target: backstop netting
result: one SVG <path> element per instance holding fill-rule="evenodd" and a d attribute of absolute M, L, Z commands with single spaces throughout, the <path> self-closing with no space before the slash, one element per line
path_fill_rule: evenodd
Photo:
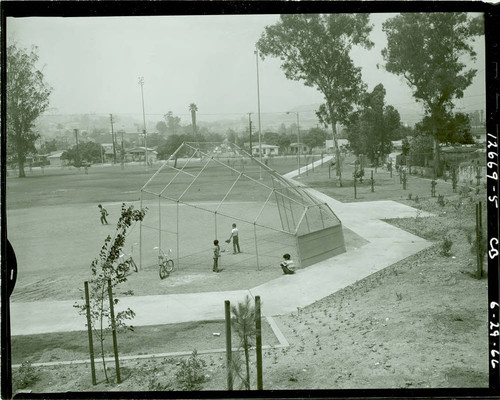
<path fill-rule="evenodd" d="M 160 251 L 172 250 L 173 258 L 179 268 L 206 269 L 211 266 L 214 246 L 212 241 L 218 238 L 222 251 L 221 265 L 227 268 L 265 268 L 278 265 L 284 253 L 290 253 L 300 266 L 301 259 L 299 239 L 302 235 L 336 226 L 341 227 L 340 221 L 326 204 L 322 203 L 234 144 L 224 143 L 190 143 L 186 142 L 161 166 L 141 189 L 141 206 L 149 209 L 141 225 L 140 246 L 140 266 L 156 265 Z M 233 244 L 224 242 L 231 236 L 232 224 L 237 224 L 241 254 L 232 257 Z"/>

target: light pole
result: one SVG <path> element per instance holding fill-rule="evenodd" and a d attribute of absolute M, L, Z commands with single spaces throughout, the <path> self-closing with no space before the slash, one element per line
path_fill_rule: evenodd
<path fill-rule="evenodd" d="M 79 147 L 78 136 L 78 129 L 74 129 L 74 131 L 76 139 L 76 156 L 77 154 L 76 161 L 76 165 L 79 169 L 80 165 Z"/>
<path fill-rule="evenodd" d="M 298 144 L 297 142 L 298 150 L 298 179 L 300 176 L 300 155 L 301 151 L 300 150 L 301 146 L 300 141 L 300 135 L 299 116 L 299 112 L 295 112 L 292 111 L 285 113 L 288 114 L 292 113 L 296 115 L 297 125 L 297 136 Z"/>
<path fill-rule="evenodd" d="M 249 120 L 249 134 L 250 152 L 251 157 L 252 155 L 253 150 L 252 147 L 252 124 L 251 115 L 254 114 L 250 112 L 249 114 L 248 112 Z"/>
<path fill-rule="evenodd" d="M 262 162 L 262 157 L 261 136 L 261 124 L 260 103 L 260 92 L 259 77 L 258 56 L 258 51 L 257 47 L 254 53 L 256 56 L 256 61 L 257 83 L 257 88 L 258 110 L 258 117 L 259 133 L 258 138 L 259 136 L 259 160 L 261 164 Z M 260 180 L 262 180 L 262 169 L 260 166 Z"/>
<path fill-rule="evenodd" d="M 139 81 L 138 82 L 141 87 L 142 108 L 143 110 L 143 131 L 145 143 L 145 155 L 146 171 L 148 171 L 148 158 L 147 137 L 146 129 L 145 116 L 144 100 L 143 91 L 144 79 L 143 77 L 139 77 Z"/>

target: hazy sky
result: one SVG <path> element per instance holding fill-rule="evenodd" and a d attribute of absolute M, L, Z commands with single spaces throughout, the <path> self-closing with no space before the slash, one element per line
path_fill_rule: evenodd
<path fill-rule="evenodd" d="M 277 22 L 279 15 L 249 15 L 231 16 L 212 16 L 59 18 L 7 18 L 7 41 L 15 40 L 24 47 L 35 45 L 39 47 L 40 64 L 48 82 L 53 88 L 50 113 L 73 113 L 132 114 L 139 118 L 142 112 L 140 87 L 137 78 L 143 75 L 146 113 L 151 120 L 158 114 L 158 119 L 170 109 L 188 123 L 188 104 L 197 103 L 199 120 L 233 118 L 240 114 L 257 111 L 256 60 L 253 47 L 266 26 Z M 420 119 L 421 109 L 412 98 L 410 90 L 400 78 L 375 66 L 384 64 L 380 52 L 386 43 L 380 24 L 391 14 L 371 14 L 371 22 L 375 25 L 370 38 L 376 43 L 371 51 L 354 49 L 352 53 L 355 64 L 362 67 L 363 77 L 370 90 L 378 83 L 383 83 L 387 91 L 386 102 L 395 106 L 400 112 L 403 121 L 412 124 Z M 300 82 L 286 80 L 278 59 L 259 60 L 261 112 L 284 112 L 300 106 L 314 105 L 323 102 L 322 95 L 314 88 L 306 87 Z M 482 38 L 474 44 L 479 57 L 474 66 L 480 71 L 458 106 L 464 112 L 484 108 L 484 42 Z"/>

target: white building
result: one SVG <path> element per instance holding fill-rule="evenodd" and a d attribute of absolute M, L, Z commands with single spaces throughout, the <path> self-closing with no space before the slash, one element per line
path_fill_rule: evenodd
<path fill-rule="evenodd" d="M 279 155 L 279 146 L 263 144 L 259 147 L 258 143 L 257 145 L 252 145 L 252 156 L 259 156 L 259 148 L 263 149 L 262 150 L 262 155 L 265 156 L 275 156 Z"/>

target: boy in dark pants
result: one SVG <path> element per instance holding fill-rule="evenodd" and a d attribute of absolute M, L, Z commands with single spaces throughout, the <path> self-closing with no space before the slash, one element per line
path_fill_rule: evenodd
<path fill-rule="evenodd" d="M 229 243 L 231 240 L 232 238 L 233 242 L 233 254 L 236 254 L 242 252 L 240 251 L 239 240 L 239 233 L 235 223 L 233 223 L 232 226 L 232 232 L 230 237 L 227 241 L 226 239 L 226 243 Z"/>
<path fill-rule="evenodd" d="M 220 257 L 220 249 L 219 242 L 218 240 L 214 240 L 213 244 L 214 244 L 215 248 L 214 246 L 213 265 L 213 272 L 218 272 L 222 271 L 218 268 L 218 260 Z"/>
<path fill-rule="evenodd" d="M 108 224 L 106 217 L 108 214 L 107 210 L 103 208 L 101 204 L 99 204 L 98 207 L 100 210 L 101 215 L 100 220 L 102 224 Z"/>

